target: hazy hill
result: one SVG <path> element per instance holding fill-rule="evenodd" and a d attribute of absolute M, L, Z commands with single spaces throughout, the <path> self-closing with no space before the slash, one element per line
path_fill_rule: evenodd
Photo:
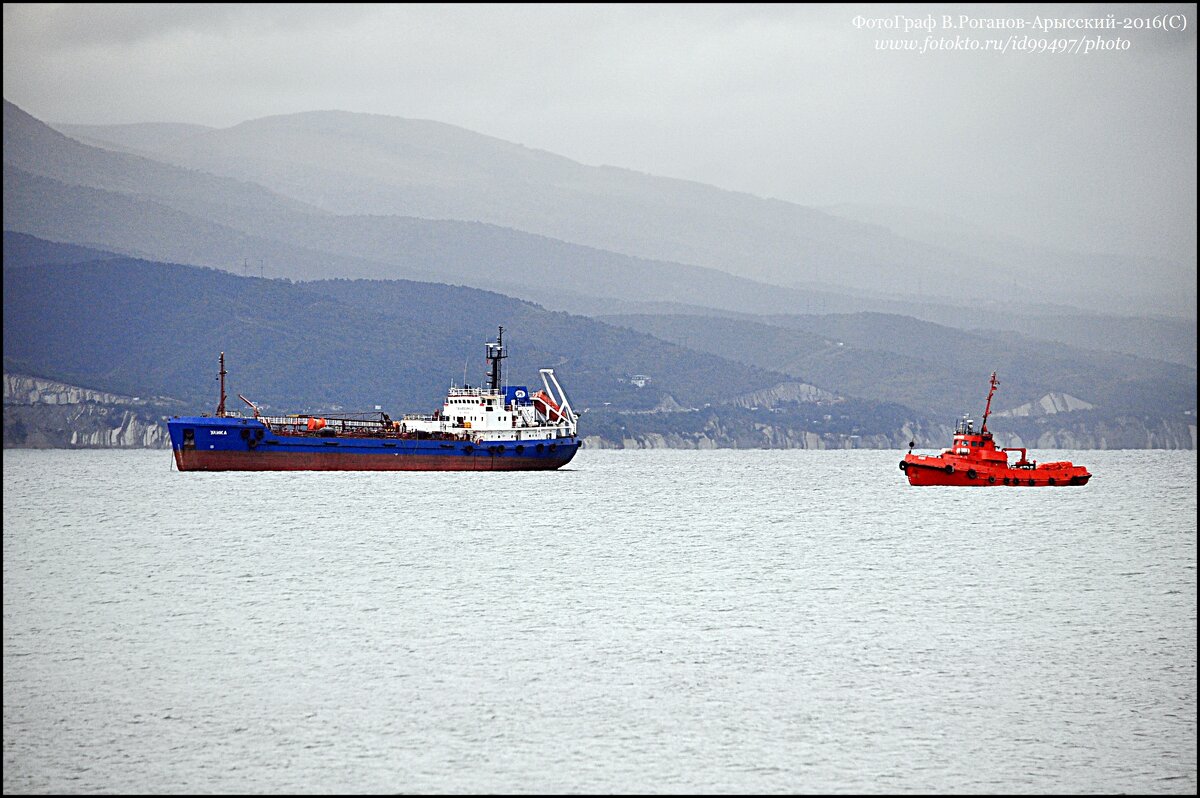
<path fill-rule="evenodd" d="M 54 380 L 93 391 L 184 400 L 177 412 L 211 410 L 215 402 L 215 354 L 228 353 L 231 396 L 242 392 L 273 412 L 368 411 L 380 404 L 393 413 L 434 407 L 449 380 L 480 383 L 485 369 L 481 341 L 503 323 L 510 352 L 509 381 L 535 383 L 537 367 L 554 366 L 585 416 L 587 434 L 601 436 L 607 445 L 664 446 L 901 446 L 912 437 L 929 447 L 944 444 L 949 422 L 896 402 L 903 387 L 893 352 L 862 349 L 812 333 L 729 319 L 702 318 L 680 347 L 632 330 L 545 309 L 517 299 L 469 288 L 403 281 L 334 280 L 304 283 L 241 277 L 223 271 L 122 258 L 53 264 L 94 254 L 10 233 L 5 235 L 4 348 L 6 373 Z M 1108 409 L 1005 420 L 1007 433 L 1044 446 L 1195 446 L 1195 425 L 1185 416 L 1154 415 L 1147 400 L 1125 416 Z M 872 390 L 887 382 L 880 400 L 831 396 L 799 384 L 828 364 L 831 381 L 839 365 Z M 62 431 L 42 427 L 37 408 L 28 408 L 13 428 L 6 408 L 6 436 L 24 428 L 22 440 L 60 440 Z M 792 372 L 802 380 L 742 362 L 748 353 L 773 356 L 798 353 L 808 361 Z M 887 331 L 896 346 L 932 344 L 906 331 L 912 320 L 900 319 Z M 921 385 L 918 376 L 938 375 L 937 352 L 928 360 L 910 358 L 912 385 Z M 718 341 L 738 343 L 730 358 L 691 349 L 716 346 L 704 336 L 715 333 Z M 1169 401 L 1174 387 L 1151 376 L 1138 383 Z M 104 440 L 103 420 L 97 415 L 86 434 Z M 1076 377 L 1066 393 L 1089 402 Z M 652 384 L 638 389 L 628 377 L 648 373 Z M 1082 378 L 1096 373 L 1084 362 Z M 970 409 L 980 401 L 972 389 Z"/>
<path fill-rule="evenodd" d="M 426 275 L 400 267 L 334 253 L 306 249 L 285 241 L 247 233 L 233 227 L 202 219 L 140 194 L 126 194 L 72 185 L 31 174 L 6 162 L 4 170 L 3 212 L 5 229 L 30 234 L 36 237 L 97 247 L 128 255 L 174 261 L 187 261 L 238 272 L 252 264 L 256 273 L 261 262 L 269 275 L 302 278 L 325 277 L 334 274 L 357 276 L 396 273 L 418 278 Z"/>
<path fill-rule="evenodd" d="M 1006 301 L 1034 302 L 1046 299 L 1120 312 L 1195 315 L 1195 280 L 1191 278 L 1191 302 L 1174 288 L 1182 267 L 1164 261 L 1073 253 L 1014 243 L 956 220 L 877 212 L 857 206 L 837 206 L 832 213 L 795 204 L 617 168 L 587 166 L 564 157 L 434 121 L 332 111 L 319 111 L 255 119 L 224 129 L 134 125 L 102 126 L 60 125 L 62 131 L 116 148 L 133 148 L 174 163 L 264 185 L 279 193 L 337 214 L 398 215 L 480 221 L 644 258 L 701 265 L 775 284 L 874 292 L 878 298 L 895 293 L 918 293 L 928 297 L 959 298 L 959 286 Z"/>
<path fill-rule="evenodd" d="M 135 123 L 113 126 L 120 129 L 121 144 L 108 140 L 108 137 L 97 139 L 90 138 L 85 131 L 78 131 L 67 134 L 83 143 L 126 152 L 137 155 L 145 155 L 163 147 L 184 139 L 189 136 L 213 130 L 213 127 L 196 124 L 180 123 Z"/>
<path fill-rule="evenodd" d="M 282 411 L 338 405 L 358 411 L 379 404 L 402 412 L 434 408 L 451 380 L 479 383 L 485 369 L 483 343 L 503 323 L 511 350 L 508 373 L 512 382 L 536 382 L 538 367 L 553 366 L 579 406 L 610 401 L 631 409 L 651 409 L 669 395 L 684 406 L 723 401 L 736 395 L 770 388 L 787 379 L 780 374 L 692 352 L 640 333 L 614 328 L 591 319 L 550 312 L 520 300 L 467 288 L 404 281 L 297 284 L 286 281 L 241 277 L 216 270 L 128 259 L 4 270 L 4 354 L 6 371 L 42 377 L 113 393 L 172 396 L 206 407 L 215 396 L 212 380 L 218 351 L 226 351 L 233 395 L 240 392 Z M 634 373 L 652 373 L 654 385 L 640 390 L 626 379 Z"/>
<path fill-rule="evenodd" d="M 1000 280 L 992 279 L 993 266 L 976 257 L 953 254 L 894 234 L 883 227 L 847 220 L 795 204 L 612 167 L 592 167 L 555 155 L 434 121 L 330 111 L 259 118 L 230 128 L 147 137 L 139 126 L 59 126 L 69 134 L 141 150 L 176 164 L 262 185 L 287 196 L 337 214 L 396 215 L 480 221 L 643 258 L 700 265 L 770 283 L 806 287 L 838 287 L 882 293 L 911 290 L 916 279 L 923 279 L 930 296 L 959 278 L 1009 291 L 1014 275 L 1025 289 L 1033 288 L 1022 265 L 1016 265 Z"/>
<path fill-rule="evenodd" d="M 94 246 L 146 259 L 200 264 L 242 273 L 309 279 L 333 277 L 401 278 L 464 284 L 517 295 L 576 312 L 611 312 L 615 307 L 644 307 L 690 306 L 687 312 L 765 314 L 825 313 L 870 310 L 897 313 L 968 328 L 995 327 L 1092 347 L 1104 342 L 1117 350 L 1195 364 L 1195 320 L 1097 318 L 1069 308 L 1013 306 L 992 296 L 963 293 L 960 305 L 897 295 L 872 295 L 870 284 L 840 291 L 785 289 L 686 264 L 645 260 L 483 223 L 390 216 L 336 216 L 293 201 L 253 185 L 84 145 L 60 134 L 6 102 L 4 223 L 7 228 L 59 241 Z M 143 147 L 212 133 L 198 126 L 150 125 L 128 130 L 130 138 Z"/>
<path fill-rule="evenodd" d="M 77 263 L 118 258 L 120 255 L 107 251 L 49 241 L 25 234 L 6 230 L 3 239 L 3 269 L 52 264 Z"/>
<path fill-rule="evenodd" d="M 991 330 L 1008 341 L 1014 337 L 1063 344 L 1079 349 L 1121 353 L 1195 368 L 1197 359 L 1197 327 L 1195 319 L 1164 317 L 1137 317 L 1083 313 L 1077 309 L 1050 305 L 1025 307 L 1018 313 L 1000 303 L 980 302 L 969 307 L 912 300 L 871 300 L 829 292 L 805 291 L 803 300 L 794 304 L 800 314 L 757 314 L 676 302 L 614 299 L 543 288 L 523 291 L 522 296 L 569 312 L 600 317 L 630 315 L 644 316 L 681 315 L 737 318 L 778 327 L 796 328 L 796 319 L 816 315 L 870 312 L 898 315 L 971 332 Z"/>
<path fill-rule="evenodd" d="M 287 213 L 324 214 L 318 209 L 273 193 L 258 185 L 164 163 L 139 156 L 99 149 L 81 143 L 56 131 L 9 102 L 4 101 L 4 162 L 37 175 L 69 184 L 133 195 L 165 204 L 189 214 L 220 223 L 261 224 L 275 215 Z"/>
<path fill-rule="evenodd" d="M 1056 392 L 1077 396 L 1106 413 L 1139 413 L 1173 417 L 1196 408 L 1196 369 L 1117 354 L 1082 350 L 1013 336 L 972 333 L 901 316 L 863 313 L 791 317 L 789 329 L 740 319 L 687 316 L 607 316 L 603 319 L 702 351 L 789 374 L 815 385 L 866 398 L 895 402 L 949 420 L 965 412 L 981 414 L 991 371 L 998 371 L 1002 387 L 997 396 L 997 409 L 1011 408 Z"/>
<path fill-rule="evenodd" d="M 997 363 L 990 369 L 1009 372 L 1013 400 L 1025 393 L 1031 400 L 1047 391 L 1050 385 L 1057 385 L 1056 391 L 1075 393 L 1085 391 L 1095 398 L 1093 404 L 1126 410 L 1172 411 L 1190 409 L 1195 405 L 1196 368 L 1081 347 L 1068 347 L 1003 331 L 987 330 L 963 331 L 944 325 L 921 321 L 894 314 L 859 313 L 801 316 L 775 320 L 800 329 L 836 338 L 847 344 L 915 358 L 960 373 L 966 364 Z M 1017 371 L 1031 376 L 1018 377 Z"/>
<path fill-rule="evenodd" d="M 1038 284 L 1055 295 L 1075 294 L 1083 305 L 1127 312 L 1133 306 L 1145 313 L 1184 316 L 1194 321 L 1196 317 L 1196 264 L 1175 263 L 1161 258 L 1124 256 L 1095 252 L 1087 253 L 1036 245 L 1010 235 L 1002 235 L 954 217 L 901 207 L 847 203 L 826 208 L 830 213 L 845 218 L 881 226 L 927 244 L 968 257 L 981 257 L 997 264 L 1024 264 L 1036 270 Z"/>
<path fill-rule="evenodd" d="M 678 264 L 650 262 L 484 224 L 391 217 L 280 217 L 255 225 L 233 226 L 195 216 L 145 196 L 70 185 L 6 164 L 4 175 L 4 227 L 53 240 L 78 242 L 145 258 L 194 263 L 241 273 L 246 262 L 252 274 L 264 263 L 266 275 L 310 280 L 331 277 L 409 278 L 471 285 L 519 294 L 581 293 L 630 300 L 666 295 L 701 305 L 711 304 L 747 312 L 787 312 L 812 304 L 811 294 L 756 283 L 712 270 Z"/>
<path fill-rule="evenodd" d="M 750 312 L 788 312 L 804 306 L 806 294 L 691 265 L 650 261 L 478 222 L 428 220 L 401 216 L 334 216 L 282 198 L 257 186 L 83 144 L 58 133 L 6 101 L 5 106 L 5 228 L 55 240 L 98 246 L 141 257 L 198 264 L 235 271 L 264 262 L 268 275 L 307 279 L 329 277 L 405 278 L 460 283 L 519 294 L 522 289 L 573 292 L 622 299 L 670 296 L 680 301 Z"/>

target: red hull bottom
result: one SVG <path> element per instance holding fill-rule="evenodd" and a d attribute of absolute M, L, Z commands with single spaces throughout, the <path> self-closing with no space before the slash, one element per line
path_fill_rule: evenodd
<path fill-rule="evenodd" d="M 537 457 L 497 456 L 486 453 L 468 456 L 438 456 L 382 454 L 301 453 L 237 452 L 182 450 L 174 449 L 176 467 L 181 471 L 504 471 L 549 470 L 560 468 L 572 459 L 574 450 L 564 457 Z"/>

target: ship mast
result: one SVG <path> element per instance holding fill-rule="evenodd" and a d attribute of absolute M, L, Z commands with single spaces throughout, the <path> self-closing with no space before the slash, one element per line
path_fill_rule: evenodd
<path fill-rule="evenodd" d="M 501 389 L 501 360 L 508 357 L 502 343 L 503 327 L 500 325 L 497 340 L 486 344 L 487 352 L 486 357 L 490 367 L 490 391 L 494 393 Z"/>
<path fill-rule="evenodd" d="M 226 417 L 225 405 L 226 401 L 225 381 L 226 373 L 224 359 L 224 352 L 220 352 L 220 369 L 219 373 L 220 383 L 220 398 L 216 413 L 216 417 Z"/>
<path fill-rule="evenodd" d="M 990 405 L 995 391 L 999 383 L 996 376 L 996 371 L 991 376 L 991 387 L 988 396 L 980 432 L 982 434 L 987 434 L 987 419 L 990 412 Z"/>

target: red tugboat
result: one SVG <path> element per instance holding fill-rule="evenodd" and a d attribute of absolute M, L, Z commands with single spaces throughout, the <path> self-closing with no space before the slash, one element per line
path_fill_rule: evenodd
<path fill-rule="evenodd" d="M 899 464 L 899 469 L 906 473 L 910 485 L 971 486 L 1061 486 L 1086 484 L 1092 475 L 1085 468 L 1066 461 L 1043 463 L 1027 460 L 1025 448 L 997 448 L 987 424 L 992 398 L 999 383 L 993 372 L 982 424 L 978 433 L 973 430 L 973 421 L 966 417 L 957 422 L 952 447 L 935 456 L 917 455 L 910 450 Z M 1020 452 L 1020 459 L 1010 466 L 1006 452 Z"/>

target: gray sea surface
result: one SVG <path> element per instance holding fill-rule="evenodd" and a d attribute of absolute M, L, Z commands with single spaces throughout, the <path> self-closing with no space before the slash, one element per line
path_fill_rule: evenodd
<path fill-rule="evenodd" d="M 912 488 L 897 467 L 900 451 L 583 451 L 565 470 L 537 473 L 178 473 L 167 451 L 3 451 L 3 792 L 808 793 L 1196 793 L 1197 453 L 1176 451 L 1035 452 L 1031 456 L 1086 464 L 1094 475 L 1088 486 L 1053 488 Z"/>

